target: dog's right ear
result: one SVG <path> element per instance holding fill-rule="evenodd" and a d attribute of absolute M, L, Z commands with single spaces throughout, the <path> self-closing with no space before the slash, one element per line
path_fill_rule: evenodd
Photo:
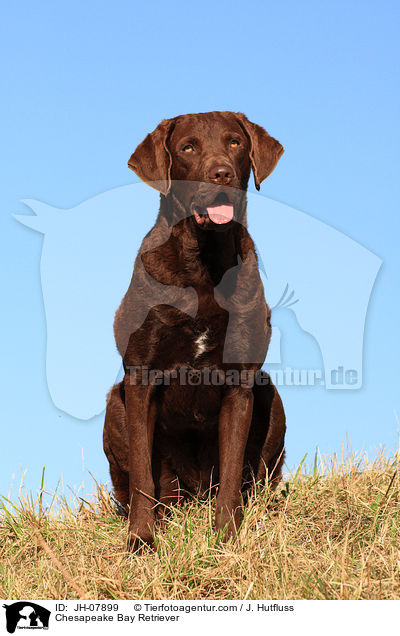
<path fill-rule="evenodd" d="M 282 146 L 279 141 L 270 136 L 264 128 L 252 122 L 242 113 L 236 113 L 236 117 L 248 137 L 250 144 L 250 157 L 252 165 L 255 185 L 256 189 L 260 190 L 260 183 L 269 176 L 274 169 L 284 151 Z"/>
<path fill-rule="evenodd" d="M 168 141 L 170 133 L 172 132 L 175 120 L 171 119 L 163 120 L 152 133 L 148 134 L 144 140 L 139 145 L 128 161 L 128 166 L 145 182 L 159 191 L 165 196 L 169 193 L 171 186 L 171 177 L 172 157 L 168 148 Z"/>

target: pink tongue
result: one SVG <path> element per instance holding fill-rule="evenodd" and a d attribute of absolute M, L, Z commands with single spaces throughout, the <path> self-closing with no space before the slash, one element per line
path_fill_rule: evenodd
<path fill-rule="evenodd" d="M 227 223 L 232 220 L 233 216 L 233 205 L 220 205 L 219 206 L 207 207 L 207 211 L 210 218 L 214 223 L 218 224 L 222 224 Z"/>

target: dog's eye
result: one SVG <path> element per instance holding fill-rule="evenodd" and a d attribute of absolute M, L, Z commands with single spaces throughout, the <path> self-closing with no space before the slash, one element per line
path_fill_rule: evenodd
<path fill-rule="evenodd" d="M 190 144 L 188 144 L 184 146 L 182 150 L 187 153 L 192 152 L 194 151 L 194 147 Z"/>
<path fill-rule="evenodd" d="M 232 147 L 236 147 L 240 145 L 240 144 L 239 140 L 235 139 L 232 139 L 230 142 L 230 146 Z"/>

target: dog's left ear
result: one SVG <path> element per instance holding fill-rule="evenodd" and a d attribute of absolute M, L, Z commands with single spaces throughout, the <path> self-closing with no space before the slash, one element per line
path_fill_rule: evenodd
<path fill-rule="evenodd" d="M 284 151 L 283 147 L 277 140 L 270 136 L 264 128 L 249 121 L 243 113 L 236 113 L 237 118 L 248 138 L 250 143 L 250 156 L 254 177 L 255 186 L 258 191 L 260 188 L 260 184 L 271 174 Z"/>
<path fill-rule="evenodd" d="M 170 118 L 169 120 L 163 120 L 152 133 L 148 134 L 145 138 L 139 145 L 128 161 L 128 166 L 145 182 L 159 191 L 166 197 L 171 187 L 171 177 L 172 157 L 168 148 L 168 140 L 169 136 L 172 131 L 175 120 Z"/>

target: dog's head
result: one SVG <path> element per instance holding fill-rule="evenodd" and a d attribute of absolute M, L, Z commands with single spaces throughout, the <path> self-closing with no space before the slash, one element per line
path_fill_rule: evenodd
<path fill-rule="evenodd" d="M 184 115 L 161 122 L 153 132 L 148 135 L 131 156 L 128 165 L 141 179 L 167 196 L 173 192 L 201 229 L 226 229 L 237 216 L 247 186 L 251 167 L 254 175 L 255 186 L 259 190 L 261 182 L 273 171 L 283 151 L 283 146 L 260 126 L 249 121 L 243 114 L 225 111 Z"/>

